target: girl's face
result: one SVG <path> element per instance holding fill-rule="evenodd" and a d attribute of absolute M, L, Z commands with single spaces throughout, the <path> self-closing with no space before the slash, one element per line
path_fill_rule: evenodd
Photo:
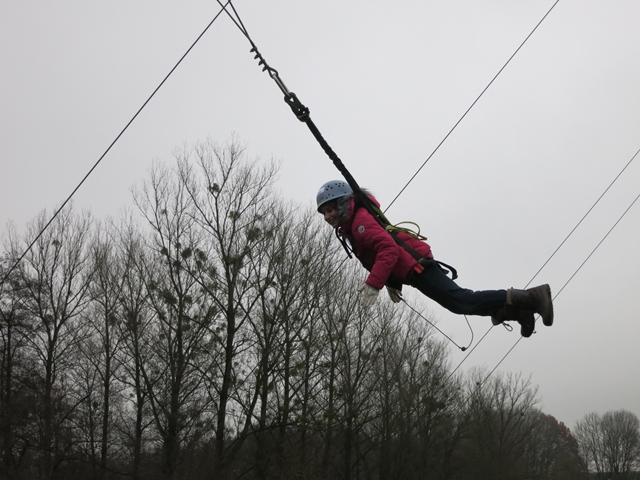
<path fill-rule="evenodd" d="M 325 221 L 329 224 L 334 228 L 340 227 L 340 223 L 335 205 L 331 204 L 334 202 L 331 202 L 324 205 L 320 208 L 320 212 L 323 216 Z"/>

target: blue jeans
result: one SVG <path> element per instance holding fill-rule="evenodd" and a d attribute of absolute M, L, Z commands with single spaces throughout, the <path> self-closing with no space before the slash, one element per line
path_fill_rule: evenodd
<path fill-rule="evenodd" d="M 506 290 L 493 290 L 475 291 L 460 287 L 452 280 L 436 265 L 430 265 L 419 274 L 413 274 L 409 284 L 416 288 L 428 297 L 455 314 L 462 314 L 484 316 L 491 316 L 495 311 L 504 306 L 506 299 Z"/>

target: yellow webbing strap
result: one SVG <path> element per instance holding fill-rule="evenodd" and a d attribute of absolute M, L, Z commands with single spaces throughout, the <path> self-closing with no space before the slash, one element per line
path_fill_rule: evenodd
<path fill-rule="evenodd" d="M 389 232 L 402 232 L 407 234 L 417 239 L 425 241 L 428 238 L 420 234 L 420 229 L 419 225 L 414 222 L 408 221 L 404 221 L 394 225 L 388 225 L 385 229 Z M 404 224 L 407 224 L 415 226 L 417 230 L 417 232 L 409 228 L 399 226 Z"/>
<path fill-rule="evenodd" d="M 396 232 L 402 232 L 407 234 L 417 239 L 422 240 L 427 240 L 427 237 L 421 235 L 419 225 L 414 222 L 410 221 L 404 221 L 394 225 L 391 224 L 379 207 L 372 202 L 368 202 L 371 209 L 375 212 L 378 217 L 384 221 L 387 225 L 385 228 L 387 232 L 391 233 Z M 401 225 L 410 225 L 414 226 L 417 230 L 417 232 L 410 228 L 404 227 L 399 226 Z"/>

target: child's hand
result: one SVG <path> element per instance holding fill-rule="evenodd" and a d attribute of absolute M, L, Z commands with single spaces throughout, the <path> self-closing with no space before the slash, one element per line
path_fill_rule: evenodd
<path fill-rule="evenodd" d="M 375 302 L 379 294 L 379 290 L 365 283 L 358 289 L 360 293 L 360 297 L 359 302 L 361 307 L 368 308 L 372 306 Z"/>
<path fill-rule="evenodd" d="M 402 293 L 400 290 L 390 287 L 386 286 L 387 290 L 389 296 L 393 303 L 399 303 L 402 299 Z"/>

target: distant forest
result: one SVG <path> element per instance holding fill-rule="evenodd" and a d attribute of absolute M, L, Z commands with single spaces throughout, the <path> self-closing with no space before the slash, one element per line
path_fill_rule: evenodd
<path fill-rule="evenodd" d="M 572 433 L 563 423 L 539 410 L 536 386 L 518 373 L 454 373 L 446 345 L 422 318 L 383 300 L 367 311 L 358 307 L 357 286 L 363 275 L 357 262 L 349 261 L 318 214 L 281 198 L 274 187 L 278 168 L 274 163 L 248 160 L 241 143 L 233 139 L 223 145 L 207 142 L 180 151 L 171 165 L 155 162 L 146 181 L 134 189 L 132 208 L 115 219 L 99 220 L 68 205 L 45 230 L 51 214 L 44 211 L 21 232 L 9 228 L 3 235 L 0 300 L 0 479 L 151 479 L 295 479 L 568 480 L 617 478 L 632 479 L 640 457 L 639 419 L 627 410 L 585 415 Z"/>

